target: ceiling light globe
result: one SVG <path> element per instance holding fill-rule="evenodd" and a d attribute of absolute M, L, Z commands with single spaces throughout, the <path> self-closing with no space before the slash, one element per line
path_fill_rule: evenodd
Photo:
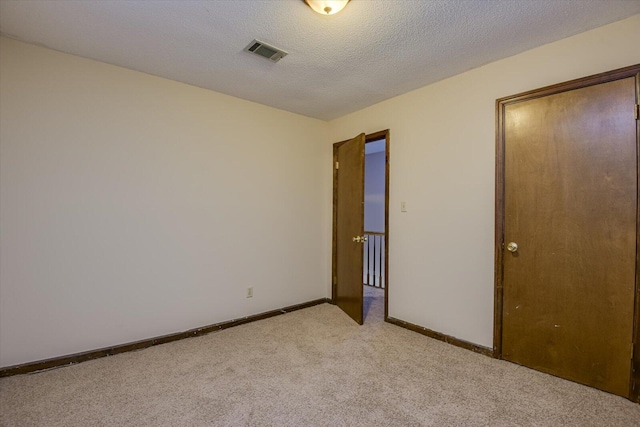
<path fill-rule="evenodd" d="M 303 0 L 308 6 L 316 12 L 322 15 L 332 15 L 337 13 L 341 11 L 347 4 L 351 0 Z"/>

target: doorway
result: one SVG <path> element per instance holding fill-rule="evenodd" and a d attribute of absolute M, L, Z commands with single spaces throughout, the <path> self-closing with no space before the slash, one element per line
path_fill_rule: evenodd
<path fill-rule="evenodd" d="M 386 320 L 388 315 L 388 240 L 389 160 L 389 129 L 367 135 L 362 134 L 353 139 L 334 144 L 333 205 L 332 302 L 337 305 L 359 324 L 363 324 L 368 316 L 375 316 L 381 320 Z"/>
<path fill-rule="evenodd" d="M 640 91 L 640 66 L 634 66 L 498 100 L 496 192 L 496 289 L 494 350 L 497 357 L 638 401 L 640 356 L 637 347 L 640 336 L 638 315 L 640 300 L 638 296 L 638 133 L 638 98 Z"/>
<path fill-rule="evenodd" d="M 384 271 L 386 240 L 386 226 L 385 222 L 386 214 L 385 205 L 386 183 L 386 138 L 375 140 L 368 140 L 365 144 L 365 178 L 364 201 L 364 233 L 365 241 L 363 245 L 363 285 L 364 301 L 363 314 L 365 323 L 370 315 L 380 320 L 384 319 L 385 281 Z"/>

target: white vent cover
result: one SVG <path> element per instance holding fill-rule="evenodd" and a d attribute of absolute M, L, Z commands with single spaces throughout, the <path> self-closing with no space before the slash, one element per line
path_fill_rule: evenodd
<path fill-rule="evenodd" d="M 268 59 L 273 62 L 277 62 L 285 56 L 287 55 L 287 52 L 268 44 L 254 39 L 244 50 L 245 51 Z"/>

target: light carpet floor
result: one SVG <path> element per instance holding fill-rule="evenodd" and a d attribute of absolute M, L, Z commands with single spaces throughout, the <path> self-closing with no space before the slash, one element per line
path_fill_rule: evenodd
<path fill-rule="evenodd" d="M 367 314 L 365 326 L 358 326 L 335 306 L 325 304 L 207 335 L 43 372 L 0 379 L 0 426 L 363 426 L 640 426 L 640 406 L 622 398 L 509 363 L 473 353 L 383 322 L 383 296 L 369 287 L 366 300 Z"/>

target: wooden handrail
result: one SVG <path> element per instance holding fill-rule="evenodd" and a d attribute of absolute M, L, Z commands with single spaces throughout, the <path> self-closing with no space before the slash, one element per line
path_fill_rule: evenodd
<path fill-rule="evenodd" d="M 386 234 L 379 232 L 369 232 L 365 231 L 364 234 L 368 238 L 363 247 L 363 284 L 366 285 L 381 288 L 385 288 L 384 279 L 384 258 L 386 243 Z"/>

